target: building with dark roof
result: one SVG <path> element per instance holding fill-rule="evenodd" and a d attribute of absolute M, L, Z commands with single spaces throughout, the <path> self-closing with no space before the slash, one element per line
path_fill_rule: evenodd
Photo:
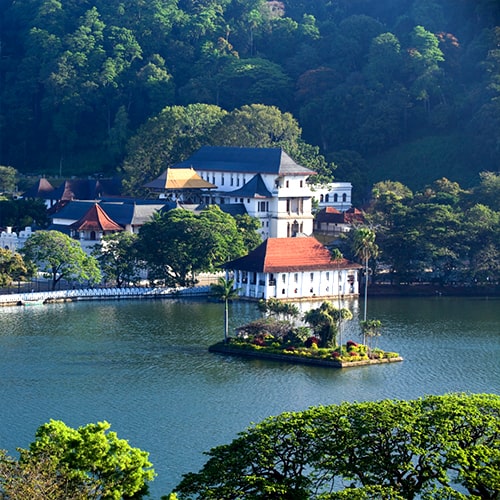
<path fill-rule="evenodd" d="M 119 179 L 115 178 L 111 179 L 74 179 L 66 180 L 57 188 L 52 192 L 52 196 L 58 201 L 87 200 L 93 200 L 108 197 L 119 197 L 121 194 L 121 183 Z"/>
<path fill-rule="evenodd" d="M 224 267 L 233 274 L 235 281 L 235 288 L 239 289 L 239 296 L 256 300 L 274 298 L 282 300 L 311 300 L 331 298 L 341 296 L 357 296 L 359 292 L 358 271 L 362 266 L 343 259 L 338 261 L 332 260 L 330 251 L 316 239 L 312 237 L 297 237 L 295 238 L 268 238 L 258 247 L 247 255 L 227 263 Z"/>
<path fill-rule="evenodd" d="M 80 219 L 69 226 L 73 233 L 79 235 L 79 239 L 89 240 L 92 241 L 101 240 L 103 236 L 123 231 L 125 229 L 113 220 L 98 203 L 94 203 Z"/>
<path fill-rule="evenodd" d="M 60 231 L 79 240 L 84 250 L 89 251 L 104 235 L 121 230 L 133 233 L 138 233 L 140 229 L 146 222 L 150 221 L 154 213 L 179 207 L 176 203 L 168 200 L 136 200 L 126 199 L 124 200 L 92 200 L 80 201 L 76 200 L 69 202 L 58 211 L 52 215 L 52 223 L 48 229 Z"/>
<path fill-rule="evenodd" d="M 311 235 L 313 231 L 312 200 L 312 192 L 305 180 L 316 172 L 297 164 L 282 148 L 264 148 L 218 147 L 204 146 L 183 162 L 176 164 L 172 168 L 193 168 L 205 181 L 217 186 L 216 190 L 206 195 L 205 202 L 218 204 L 224 210 L 230 212 L 226 205 L 239 205 L 245 209 L 246 213 L 260 220 L 261 226 L 260 232 L 263 239 L 270 237 L 286 238 L 302 234 Z"/>

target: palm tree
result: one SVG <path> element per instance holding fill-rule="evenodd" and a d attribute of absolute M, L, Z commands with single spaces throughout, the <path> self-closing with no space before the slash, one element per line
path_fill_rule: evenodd
<path fill-rule="evenodd" d="M 345 320 L 352 319 L 352 312 L 346 309 L 336 309 L 330 302 L 323 302 L 319 308 L 308 310 L 304 316 L 304 321 L 308 323 L 312 326 L 315 333 L 320 339 L 320 343 L 319 347 L 337 347 L 337 325 L 340 321 Z"/>
<path fill-rule="evenodd" d="M 365 277 L 364 300 L 364 315 L 363 320 L 366 321 L 367 317 L 367 296 L 368 282 L 369 262 L 370 258 L 376 258 L 379 250 L 375 242 L 376 235 L 374 231 L 368 228 L 359 228 L 354 235 L 354 253 L 364 262 L 365 268 Z"/>
<path fill-rule="evenodd" d="M 229 301 L 238 298 L 238 293 L 239 289 L 234 288 L 234 279 L 227 279 L 223 277 L 220 277 L 217 283 L 213 283 L 210 285 L 211 289 L 211 295 L 223 301 L 225 306 L 224 317 L 224 343 L 227 343 L 228 337 L 229 320 L 228 305 Z"/>
<path fill-rule="evenodd" d="M 337 270 L 337 274 L 339 285 L 337 293 L 338 295 L 338 310 L 341 311 L 341 305 L 340 282 L 340 265 L 343 260 L 343 255 L 341 251 L 337 248 L 331 250 L 331 260 L 336 264 Z M 342 348 L 342 318 L 339 314 L 339 322 L 338 326 L 339 342 L 340 347 Z"/>
<path fill-rule="evenodd" d="M 380 332 L 382 324 L 380 320 L 367 320 L 361 322 L 361 326 L 364 338 L 364 339 L 368 338 L 372 339 L 381 335 L 381 332 Z M 365 345 L 368 340 L 364 340 Z M 373 347 L 372 345 L 368 347 Z"/>

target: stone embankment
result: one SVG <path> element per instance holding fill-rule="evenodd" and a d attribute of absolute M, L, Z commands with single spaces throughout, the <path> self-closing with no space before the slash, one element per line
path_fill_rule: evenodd
<path fill-rule="evenodd" d="M 208 295 L 209 291 L 209 286 L 201 286 L 203 287 L 185 288 L 138 287 L 114 288 L 94 288 L 63 290 L 40 292 L 20 293 L 4 294 L 0 295 L 0 306 L 30 305 L 87 300 L 137 299 L 142 298 L 151 299 L 160 298 L 183 297 L 191 297 Z"/>

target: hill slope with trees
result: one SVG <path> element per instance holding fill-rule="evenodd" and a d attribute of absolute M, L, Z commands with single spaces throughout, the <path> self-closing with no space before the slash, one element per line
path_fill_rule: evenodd
<path fill-rule="evenodd" d="M 402 182 L 415 190 L 443 175 L 466 186 L 477 184 L 479 171 L 497 171 L 500 158 L 500 6 L 495 0 L 337 0 L 331 3 L 324 0 L 157 0 L 153 1 L 103 0 L 58 3 L 51 0 L 5 1 L 0 8 L 0 165 L 9 165 L 24 173 L 75 175 L 116 172 L 126 156 L 129 139 L 147 122 L 167 107 L 204 103 L 231 112 L 248 104 L 262 104 L 292 115 L 300 125 L 304 142 L 317 147 L 328 162 L 337 164 L 336 179 L 350 180 L 367 192 L 373 182 L 389 179 Z"/>

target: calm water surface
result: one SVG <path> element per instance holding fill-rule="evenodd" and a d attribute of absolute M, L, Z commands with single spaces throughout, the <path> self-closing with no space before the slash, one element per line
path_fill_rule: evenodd
<path fill-rule="evenodd" d="M 1 406 L 0 447 L 15 455 L 15 447 L 26 447 L 33 441 L 36 428 L 50 419 L 59 419 L 73 427 L 107 419 L 120 437 L 128 439 L 131 445 L 147 450 L 158 474 L 151 487 L 151 497 L 157 499 L 171 490 L 186 472 L 198 470 L 206 459 L 202 452 L 231 440 L 248 425 L 284 411 L 301 410 L 313 405 L 391 398 L 410 399 L 425 395 L 459 391 L 500 393 L 500 299 L 431 298 L 369 299 L 369 316 L 383 320 L 383 336 L 377 341 L 380 347 L 398 352 L 405 357 L 404 363 L 338 370 L 225 357 L 207 352 L 207 347 L 223 337 L 222 304 L 178 300 L 95 302 L 49 305 L 41 307 L 12 307 L 0 309 L 0 396 Z M 259 316 L 255 304 L 239 302 L 231 305 L 230 318 L 233 328 Z M 343 304 L 353 310 L 356 318 L 345 328 L 344 339 L 361 340 L 357 320 L 360 307 L 357 301 Z"/>

